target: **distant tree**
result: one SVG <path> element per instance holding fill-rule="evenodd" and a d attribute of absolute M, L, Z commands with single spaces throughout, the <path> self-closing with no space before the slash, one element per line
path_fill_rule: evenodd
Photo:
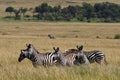
<path fill-rule="evenodd" d="M 21 18 L 20 11 L 22 10 L 18 9 L 19 10 L 15 9 L 14 8 L 15 19 L 20 19 Z"/>
<path fill-rule="evenodd" d="M 91 4 L 87 3 L 83 3 L 83 8 L 82 6 L 83 10 L 83 16 L 87 18 L 88 19 L 96 17 L 95 16 L 94 8 Z"/>
<path fill-rule="evenodd" d="M 69 21 L 73 19 L 73 16 L 70 12 L 68 8 L 68 7 L 64 8 L 63 8 L 61 12 L 61 14 L 63 18 L 63 20 L 65 20 Z"/>
<path fill-rule="evenodd" d="M 23 17 L 25 17 L 25 13 L 29 10 L 26 8 L 20 8 L 21 12 L 23 15 Z"/>
<path fill-rule="evenodd" d="M 59 4 L 58 6 L 54 6 L 52 9 L 52 11 L 58 14 L 61 13 L 61 6 Z"/>
<path fill-rule="evenodd" d="M 39 13 L 40 14 L 47 12 L 50 12 L 52 9 L 53 8 L 46 3 L 42 3 L 42 4 L 36 7 L 35 8 L 35 12 Z"/>
<path fill-rule="evenodd" d="M 120 6 L 116 4 L 107 2 L 103 2 L 105 3 L 96 3 L 94 6 L 95 11 L 97 15 L 97 18 L 104 18 L 106 23 L 106 21 L 109 22 L 112 20 L 113 22 L 113 20 L 117 20 L 117 18 L 120 18 Z"/>
<path fill-rule="evenodd" d="M 53 8 L 46 3 L 42 3 L 44 4 L 41 4 L 42 12 L 41 10 L 42 13 L 46 12 L 50 12 L 52 9 Z"/>
<path fill-rule="evenodd" d="M 37 15 L 38 19 L 42 19 L 44 18 L 40 18 L 44 16 L 40 16 L 44 14 L 45 16 L 45 14 L 48 15 L 47 13 L 51 13 L 50 14 L 53 12 L 53 8 L 46 3 L 42 3 L 42 4 L 36 7 L 35 8 L 35 12 L 39 14 L 37 14 L 38 16 Z"/>
<path fill-rule="evenodd" d="M 68 13 L 72 14 L 70 15 L 74 17 L 75 17 L 76 11 L 77 13 L 76 6 L 68 6 Z"/>
<path fill-rule="evenodd" d="M 10 18 L 13 11 L 14 13 L 14 8 L 12 7 L 8 7 L 5 9 L 5 13 L 6 12 L 10 13 Z"/>
<path fill-rule="evenodd" d="M 34 15 L 35 12 L 34 8 L 29 8 L 28 11 L 29 11 Z"/>
<path fill-rule="evenodd" d="M 28 18 L 28 16 L 32 20 L 31 15 L 26 15 L 26 12 L 29 11 L 33 14 L 33 19 L 44 20 L 61 20 L 65 21 L 63 20 L 70 21 L 76 21 L 76 20 L 84 22 L 120 22 L 120 5 L 114 3 L 104 2 L 102 3 L 95 3 L 94 5 L 87 3 L 83 3 L 81 6 L 77 5 L 76 6 L 70 5 L 67 7 L 65 7 L 61 8 L 60 4 L 59 6 L 55 6 L 53 7 L 49 5 L 46 3 L 42 3 L 41 5 L 37 6 L 34 8 L 26 9 L 28 8 L 23 8 L 15 9 L 12 7 L 7 7 L 5 11 L 6 13 L 7 11 L 10 15 L 10 18 L 13 11 L 15 15 L 15 19 L 20 19 L 22 15 Z"/>
<path fill-rule="evenodd" d="M 52 15 L 53 16 L 55 20 L 61 20 L 62 19 L 61 14 L 61 6 L 59 4 L 58 6 L 54 6 L 51 11 Z"/>

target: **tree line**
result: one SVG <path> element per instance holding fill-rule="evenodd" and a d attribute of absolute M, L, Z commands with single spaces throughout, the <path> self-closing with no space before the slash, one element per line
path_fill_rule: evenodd
<path fill-rule="evenodd" d="M 6 18 L 19 19 L 23 18 L 21 19 L 32 20 L 40 20 L 57 21 L 72 21 L 89 22 L 120 22 L 120 5 L 114 3 L 104 2 L 102 3 L 96 3 L 93 5 L 92 5 L 88 3 L 83 3 L 81 6 L 79 5 L 74 6 L 70 5 L 66 7 L 62 8 L 61 7 L 60 5 L 56 6 L 51 6 L 46 3 L 42 3 L 41 5 L 37 6 L 34 8 L 23 8 L 15 9 L 15 8 L 10 6 L 5 9 L 5 12 L 7 12 L 10 14 L 4 17 Z M 32 15 L 27 14 L 27 12 L 30 12 Z M 13 14 L 14 14 L 14 16 L 10 15 Z"/>

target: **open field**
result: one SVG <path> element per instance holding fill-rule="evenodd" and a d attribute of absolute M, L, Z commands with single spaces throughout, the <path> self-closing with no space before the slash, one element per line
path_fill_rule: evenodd
<path fill-rule="evenodd" d="M 112 39 L 106 39 L 106 37 L 108 37 L 113 38 L 115 34 L 120 34 L 120 24 L 118 23 L 114 24 L 112 23 L 106 24 L 108 23 L 80 23 L 74 22 L 76 23 L 60 22 L 53 23 L 49 22 L 12 22 L 0 22 L 0 80 L 120 80 L 120 40 Z M 34 68 L 29 60 L 25 59 L 23 62 L 19 63 L 17 60 L 19 56 L 20 52 L 20 50 L 25 48 L 25 43 L 31 43 L 41 52 L 53 51 L 52 47 L 60 47 L 61 51 L 63 51 L 66 49 L 73 48 L 77 45 L 79 45 L 83 44 L 84 46 L 84 50 L 95 50 L 93 49 L 101 50 L 105 53 L 107 60 L 109 64 L 107 65 L 102 64 L 101 66 L 97 64 L 92 64 L 88 66 L 83 66 L 63 67 L 53 67 L 45 68 L 41 67 L 36 69 Z M 56 39 L 50 39 L 46 36 L 49 34 L 54 34 L 56 37 Z M 100 37 L 100 39 L 96 39 L 96 35 Z M 78 38 L 75 38 L 76 35 L 78 35 Z"/>
<path fill-rule="evenodd" d="M 11 6 L 15 8 L 25 7 L 26 8 L 34 8 L 36 6 L 40 5 L 42 3 L 47 3 L 53 6 L 62 5 L 60 6 L 65 7 L 69 5 L 80 5 L 84 2 L 91 3 L 92 4 L 104 2 L 109 2 L 113 3 L 120 4 L 120 0 L 0 0 L 0 17 L 3 17 L 7 15 L 7 13 L 5 13 L 5 11 L 6 7 Z"/>

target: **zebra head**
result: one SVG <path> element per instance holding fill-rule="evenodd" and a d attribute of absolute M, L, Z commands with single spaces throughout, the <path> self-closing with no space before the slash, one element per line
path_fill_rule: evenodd
<path fill-rule="evenodd" d="M 26 49 L 22 49 L 19 57 L 18 60 L 20 63 L 23 59 L 27 58 L 29 59 L 33 56 L 32 55 L 35 51 L 35 49 L 32 44 L 26 44 L 27 48 Z"/>
<path fill-rule="evenodd" d="M 55 47 L 52 48 L 54 49 L 53 56 L 54 54 L 53 61 L 56 62 L 60 62 L 61 58 L 61 53 L 62 53 L 59 49 L 59 47 L 55 48 Z"/>
<path fill-rule="evenodd" d="M 76 46 L 78 50 L 77 57 L 76 55 L 76 60 L 81 64 L 82 64 L 86 63 L 87 59 L 86 55 L 83 53 L 83 45 L 79 46 Z"/>

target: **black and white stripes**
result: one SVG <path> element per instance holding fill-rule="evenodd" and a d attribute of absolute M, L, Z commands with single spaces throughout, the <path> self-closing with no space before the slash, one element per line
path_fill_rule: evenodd
<path fill-rule="evenodd" d="M 83 46 L 81 46 L 78 50 L 78 52 L 76 53 L 70 53 L 66 55 L 65 56 L 65 52 L 64 54 L 60 52 L 62 51 L 60 51 L 58 47 L 57 50 L 59 51 L 55 52 L 60 55 L 59 58 L 59 60 L 56 60 L 60 62 L 60 64 L 62 64 L 64 66 L 69 66 L 76 65 L 89 64 L 89 62 L 86 56 L 85 57 L 85 53 L 84 55 L 82 50 L 83 48 Z M 55 48 L 54 50 L 56 50 Z"/>
<path fill-rule="evenodd" d="M 90 63 L 98 62 L 96 63 L 101 64 L 102 60 L 104 60 L 105 64 L 107 64 L 106 57 L 105 59 L 105 55 L 102 51 L 95 50 L 91 51 L 84 51 L 84 53 L 87 57 Z"/>
<path fill-rule="evenodd" d="M 90 63 L 94 63 L 95 62 L 99 64 L 101 64 L 101 63 L 104 59 L 104 63 L 107 64 L 106 58 L 104 53 L 101 51 L 97 50 L 93 50 L 91 51 L 83 51 L 83 52 L 86 56 Z M 67 51 L 66 49 L 66 54 L 68 54 L 70 52 L 77 52 L 77 49 L 68 49 Z M 80 46 L 77 46 L 77 48 L 80 48 Z"/>
<path fill-rule="evenodd" d="M 54 52 L 53 50 L 53 52 L 49 52 L 43 53 L 38 52 L 32 44 L 28 44 L 30 45 L 26 45 L 27 47 L 26 49 L 22 49 L 19 57 L 18 60 L 20 63 L 23 59 L 27 58 L 32 61 L 32 63 L 34 67 L 41 66 L 50 66 L 58 64 L 64 66 L 80 65 L 93 63 L 96 62 L 100 64 L 102 64 L 100 63 L 104 60 L 105 63 L 107 63 L 106 59 L 105 58 L 105 54 L 101 51 L 97 50 L 87 51 L 83 51 L 83 48 L 82 44 L 81 46 L 76 46 L 77 49 L 70 49 L 66 50 L 63 54 L 60 50 L 58 46 L 57 48 L 53 47 Z"/>
<path fill-rule="evenodd" d="M 40 53 L 36 50 L 32 44 L 28 44 L 30 45 L 27 45 L 27 49 L 23 50 L 21 50 L 21 53 L 18 59 L 19 63 L 20 62 L 25 58 L 27 58 L 32 61 L 33 66 L 36 67 L 40 65 L 47 66 L 53 65 L 55 63 L 55 59 L 60 56 L 56 54 L 58 53 L 52 52 L 54 53 L 50 52 L 44 53 Z"/>

